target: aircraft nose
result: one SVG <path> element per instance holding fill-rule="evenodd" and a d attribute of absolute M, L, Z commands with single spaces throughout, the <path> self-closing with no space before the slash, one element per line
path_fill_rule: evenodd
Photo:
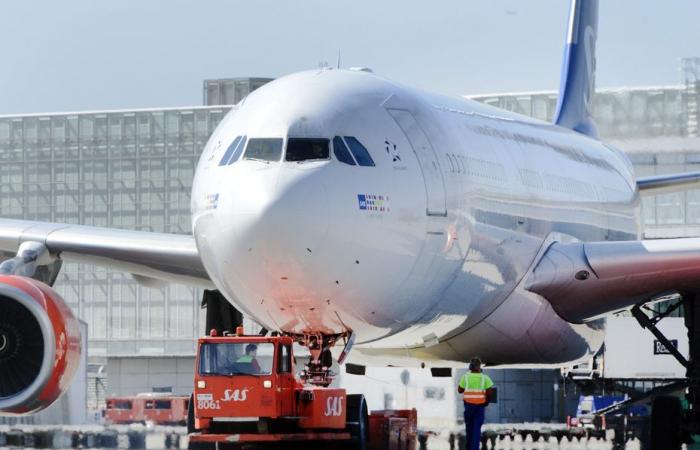
<path fill-rule="evenodd" d="M 230 206 L 230 257 L 232 266 L 243 272 L 248 272 L 249 279 L 265 276 L 269 283 L 278 282 L 291 274 L 303 273 L 309 254 L 323 246 L 328 233 L 329 216 L 328 199 L 324 183 L 310 171 L 303 171 L 283 166 L 250 174 L 243 184 L 244 188 L 235 193 Z"/>
<path fill-rule="evenodd" d="M 263 238 L 268 244 L 268 248 L 275 256 L 275 263 L 293 266 L 303 265 L 303 261 L 309 250 L 318 249 L 323 246 L 328 233 L 329 221 L 328 197 L 324 183 L 314 172 L 307 173 L 290 168 L 283 167 L 280 171 L 277 185 L 276 196 L 261 219 L 264 223 L 265 231 Z"/>

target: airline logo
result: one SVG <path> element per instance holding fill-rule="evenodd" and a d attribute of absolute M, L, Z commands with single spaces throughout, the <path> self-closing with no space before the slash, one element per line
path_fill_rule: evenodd
<path fill-rule="evenodd" d="M 586 74 L 589 81 L 588 85 L 583 94 L 584 104 L 587 112 L 591 115 L 594 84 L 595 70 L 595 48 L 596 38 L 594 29 L 589 24 L 584 31 L 584 48 L 585 56 Z"/>
<path fill-rule="evenodd" d="M 229 389 L 224 390 L 224 396 L 221 401 L 226 401 L 243 402 L 247 400 L 248 389 L 241 389 L 243 390 L 235 389 L 236 390 Z"/>
<path fill-rule="evenodd" d="M 342 415 L 343 409 L 343 397 L 332 396 L 327 398 L 325 414 L 326 417 L 338 417 Z"/>
<path fill-rule="evenodd" d="M 216 193 L 214 194 L 210 194 L 206 196 L 205 205 L 205 209 L 208 210 L 212 210 L 217 208 L 218 206 L 219 195 L 220 194 Z"/>
<path fill-rule="evenodd" d="M 389 197 L 384 195 L 364 194 L 358 194 L 358 205 L 360 210 L 382 212 L 389 212 Z"/>

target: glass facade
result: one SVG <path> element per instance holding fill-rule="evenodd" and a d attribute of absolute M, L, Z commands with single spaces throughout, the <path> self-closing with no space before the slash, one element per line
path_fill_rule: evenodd
<path fill-rule="evenodd" d="M 225 107 L 196 107 L 192 108 L 0 117 L 0 217 L 80 224 L 173 233 L 190 233 L 190 194 L 194 169 L 200 153 L 212 132 L 229 108 Z M 193 354 L 194 340 L 203 328 L 200 307 L 201 294 L 198 289 L 175 284 L 158 290 L 139 286 L 128 275 L 85 264 L 65 264 L 55 286 L 80 318 L 89 324 L 89 355 L 174 354 Z"/>
<path fill-rule="evenodd" d="M 666 136 L 686 136 L 686 128 L 682 119 L 683 106 L 688 99 L 686 89 L 681 85 L 675 86 L 608 89 L 601 89 L 596 92 L 594 107 L 595 120 L 601 137 L 608 140 Z M 533 117 L 542 120 L 551 121 L 556 111 L 557 92 L 541 92 L 468 96 L 468 98 L 493 106 Z"/>
<path fill-rule="evenodd" d="M 245 78 L 209 79 L 204 81 L 203 92 L 203 104 L 208 106 L 219 105 L 232 105 L 236 104 L 240 101 L 249 93 L 274 79 L 267 78 L 251 78 L 247 77 Z"/>

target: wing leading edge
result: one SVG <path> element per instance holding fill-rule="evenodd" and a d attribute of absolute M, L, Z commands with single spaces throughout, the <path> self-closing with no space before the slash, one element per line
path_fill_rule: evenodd
<path fill-rule="evenodd" d="M 64 261 L 94 264 L 130 273 L 141 282 L 148 282 L 153 280 L 180 283 L 207 288 L 213 287 L 202 263 L 192 236 L 105 228 L 98 227 L 5 219 L 0 219 L 0 251 L 15 253 L 23 242 L 38 242 L 45 245 L 53 257 L 59 258 Z"/>
<path fill-rule="evenodd" d="M 681 173 L 660 175 L 645 177 L 641 177 L 637 179 L 637 187 L 642 195 L 653 195 L 676 192 L 693 188 L 700 188 L 700 172 L 687 172 Z"/>

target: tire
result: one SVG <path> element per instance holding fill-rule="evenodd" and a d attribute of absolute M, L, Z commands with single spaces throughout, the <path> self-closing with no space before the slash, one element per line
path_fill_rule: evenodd
<path fill-rule="evenodd" d="M 200 431 L 195 428 L 194 419 L 194 398 L 192 393 L 190 399 L 188 406 L 186 425 L 188 435 Z M 193 443 L 188 441 L 188 450 L 215 450 L 217 444 L 211 443 Z"/>
<path fill-rule="evenodd" d="M 652 403 L 650 439 L 650 450 L 681 450 L 681 437 L 682 407 L 680 398 L 672 396 L 659 396 L 654 399 Z"/>
<path fill-rule="evenodd" d="M 191 393 L 188 405 L 187 417 L 186 421 L 187 433 L 191 434 L 197 431 L 195 428 L 194 421 L 195 417 L 194 416 L 194 397 Z"/>
<path fill-rule="evenodd" d="M 354 450 L 366 450 L 368 446 L 369 433 L 368 410 L 364 395 L 360 394 L 352 394 L 347 396 L 346 415 L 346 420 L 347 424 L 346 429 L 350 434 L 352 439 L 347 448 Z"/>

